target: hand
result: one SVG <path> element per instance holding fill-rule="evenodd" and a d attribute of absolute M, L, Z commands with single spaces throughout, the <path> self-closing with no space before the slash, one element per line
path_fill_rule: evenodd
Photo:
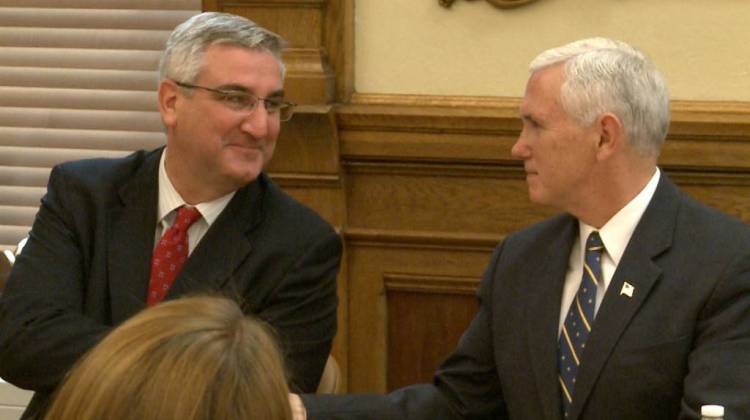
<path fill-rule="evenodd" d="M 293 418 L 295 420 L 307 420 L 306 411 L 304 405 L 300 397 L 296 394 L 289 393 L 289 402 L 291 407 Z"/>

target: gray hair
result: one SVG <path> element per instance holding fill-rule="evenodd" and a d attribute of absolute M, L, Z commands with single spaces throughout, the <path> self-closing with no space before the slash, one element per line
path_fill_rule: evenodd
<path fill-rule="evenodd" d="M 204 54 L 207 48 L 214 44 L 228 44 L 248 49 L 267 52 L 273 55 L 279 63 L 282 80 L 285 75 L 285 68 L 280 55 L 286 46 L 286 41 L 280 36 L 243 17 L 226 13 L 206 12 L 194 16 L 177 26 L 168 39 L 159 64 L 159 74 L 160 80 L 171 79 L 186 83 L 194 83 L 200 73 Z"/>
<path fill-rule="evenodd" d="M 665 79 L 652 62 L 642 52 L 623 42 L 605 38 L 590 38 L 577 41 L 542 52 L 531 63 L 529 68 L 532 73 L 549 66 L 564 62 L 565 81 L 561 88 L 560 99 L 565 112 L 580 124 L 586 126 L 592 124 L 603 112 L 611 112 L 619 118 L 632 145 L 643 157 L 658 157 L 666 135 L 670 121 L 670 110 L 669 95 Z"/>

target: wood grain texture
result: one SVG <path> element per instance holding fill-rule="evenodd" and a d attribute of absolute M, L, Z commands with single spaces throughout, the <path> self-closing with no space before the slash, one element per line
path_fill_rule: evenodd
<path fill-rule="evenodd" d="M 490 255 L 491 248 L 467 248 L 463 246 L 422 247 L 417 240 L 413 242 L 391 243 L 383 247 L 358 241 L 348 242 L 349 292 L 349 392 L 383 392 L 389 389 L 389 382 L 398 376 L 399 367 L 419 362 L 419 375 L 434 368 L 453 347 L 455 338 L 462 332 L 475 307 L 475 298 L 466 292 L 472 281 L 478 281 Z M 436 335 L 438 331 L 451 330 L 449 342 L 439 344 L 426 337 L 421 344 L 411 338 L 416 327 L 418 334 Z M 429 316 L 442 304 L 450 306 L 453 314 L 465 314 L 452 320 Z M 412 349 L 408 351 L 398 350 L 400 355 L 395 365 L 389 368 L 390 360 L 395 354 L 388 349 Z M 406 321 L 402 315 L 413 302 L 418 305 L 410 307 L 415 316 Z M 433 345 L 435 352 L 427 354 L 413 346 Z M 418 380 L 424 376 L 415 376 L 413 371 L 409 371 L 408 380 Z M 416 293 L 407 289 L 420 289 Z"/>
<path fill-rule="evenodd" d="M 476 313 L 478 304 L 475 294 L 479 279 L 457 277 L 386 274 L 384 278 L 386 293 L 388 321 L 388 340 L 387 391 L 416 383 L 430 382 L 436 368 L 457 344 L 458 340 Z"/>
<path fill-rule="evenodd" d="M 336 80 L 336 88 L 335 101 L 341 103 L 347 103 L 354 91 L 354 0 L 328 0 L 325 13 L 324 33 L 323 44 Z"/>

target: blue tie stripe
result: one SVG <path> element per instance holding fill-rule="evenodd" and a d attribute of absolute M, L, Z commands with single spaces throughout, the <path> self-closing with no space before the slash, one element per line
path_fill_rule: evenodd
<path fill-rule="evenodd" d="M 562 408 L 564 416 L 568 417 L 574 395 L 576 377 L 582 354 L 585 347 L 585 343 L 591 330 L 594 317 L 596 299 L 597 285 L 601 284 L 601 255 L 604 249 L 598 232 L 592 232 L 587 239 L 583 274 L 581 284 L 565 318 L 559 342 L 559 381 L 561 389 Z"/>

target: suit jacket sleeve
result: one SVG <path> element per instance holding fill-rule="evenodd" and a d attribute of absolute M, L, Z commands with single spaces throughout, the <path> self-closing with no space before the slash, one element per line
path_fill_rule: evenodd
<path fill-rule="evenodd" d="M 491 322 L 492 307 L 491 300 L 495 272 L 502 250 L 502 244 L 495 252 L 480 284 L 479 293 L 480 306 L 477 314 L 461 338 L 457 347 L 437 371 L 433 384 L 416 385 L 397 390 L 386 396 L 378 395 L 321 396 L 304 395 L 303 400 L 310 419 L 413 419 L 436 420 L 481 419 L 503 419 L 507 418 L 494 359 Z"/>
<path fill-rule="evenodd" d="M 83 313 L 85 295 L 84 278 L 85 274 L 81 238 L 76 234 L 72 214 L 74 210 L 66 200 L 72 193 L 62 170 L 58 166 L 52 171 L 47 191 L 33 225 L 28 242 L 17 259 L 0 303 L 0 376 L 21 387 L 41 391 L 49 391 L 56 386 L 81 355 L 94 346 L 110 328 L 96 322 Z"/>
<path fill-rule="evenodd" d="M 257 315 L 271 324 L 278 334 L 291 376 L 291 387 L 294 392 L 315 392 L 326 362 L 331 350 L 332 341 L 336 333 L 337 317 L 336 311 L 337 305 L 336 280 L 342 249 L 340 237 L 326 224 L 325 231 L 313 236 L 311 243 L 303 248 L 302 252 L 280 281 L 281 286 L 278 291 Z"/>
<path fill-rule="evenodd" d="M 684 397 L 682 403 L 681 419 L 699 418 L 700 414 L 693 409 L 705 404 L 717 404 L 725 406 L 725 419 L 744 419 L 750 416 L 750 341 L 750 257 L 746 248 L 719 276 L 714 289 L 706 304 L 697 316 L 694 343 L 694 347 L 688 358 L 688 373 L 684 381 Z"/>

